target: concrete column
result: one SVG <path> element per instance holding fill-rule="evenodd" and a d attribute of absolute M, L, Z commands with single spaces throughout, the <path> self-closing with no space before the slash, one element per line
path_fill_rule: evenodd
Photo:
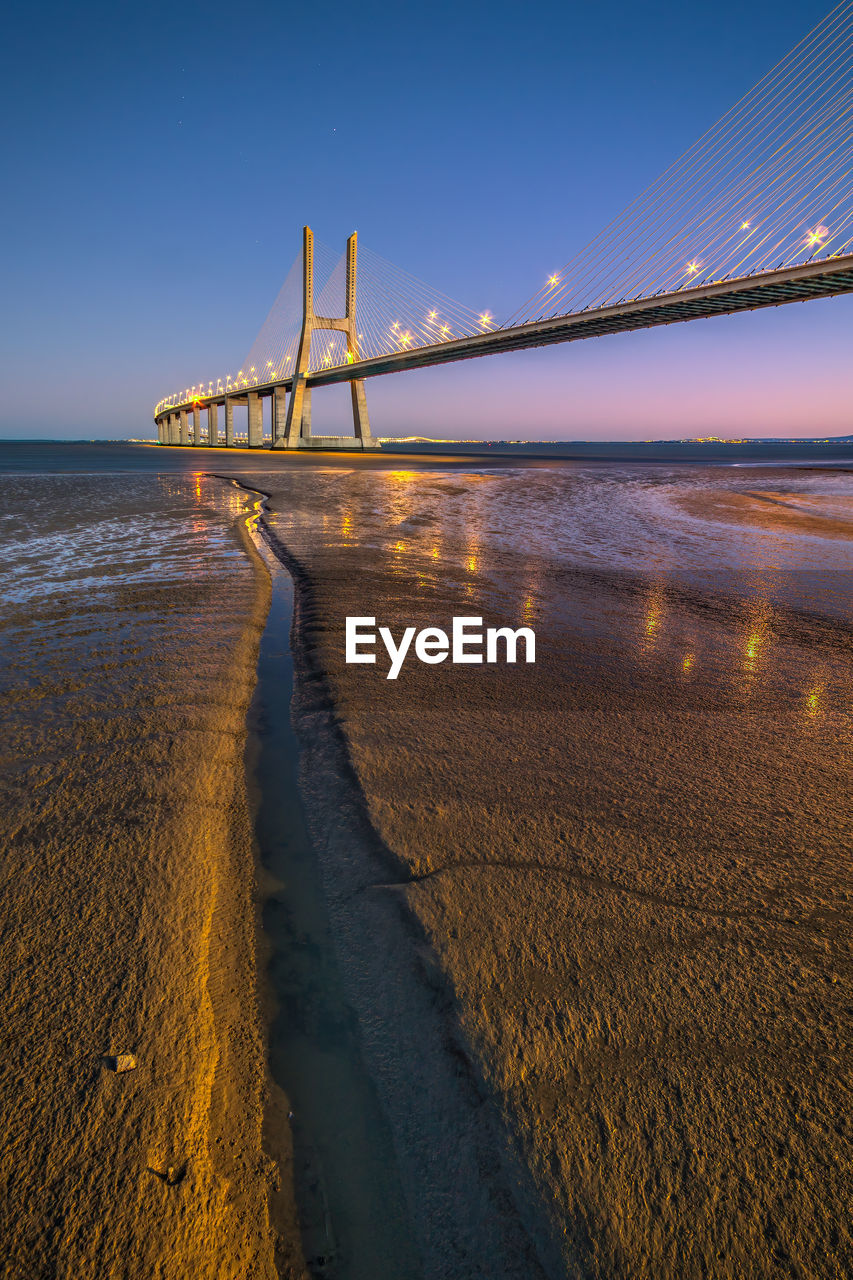
<path fill-rule="evenodd" d="M 189 435 L 188 412 L 185 408 L 179 411 L 180 429 L 180 444 L 183 446 L 189 445 Z"/>
<path fill-rule="evenodd" d="M 306 388 L 304 376 L 297 374 L 293 378 L 292 388 L 287 410 L 285 436 L 285 447 L 291 448 L 298 447 L 302 426 L 302 415 Z"/>
<path fill-rule="evenodd" d="M 361 440 L 363 445 L 372 444 L 372 440 L 365 394 L 364 381 L 359 378 L 351 382 L 351 391 L 355 437 Z"/>
<path fill-rule="evenodd" d="M 208 427 L 208 443 L 210 447 L 214 447 L 218 446 L 218 404 L 212 402 L 208 407 L 207 411 Z"/>
<path fill-rule="evenodd" d="M 248 444 L 249 448 L 262 447 L 262 409 L 260 397 L 256 391 L 249 391 L 247 395 L 248 407 Z"/>
<path fill-rule="evenodd" d="M 171 415 L 170 436 L 170 443 L 177 446 L 180 442 L 180 420 L 178 412 Z"/>
<path fill-rule="evenodd" d="M 300 340 L 295 362 L 294 375 L 286 422 L 286 447 L 296 447 L 301 437 L 310 434 L 310 392 L 306 385 L 305 378 L 310 362 L 311 337 L 314 325 L 313 266 L 313 234 L 307 225 L 303 230 L 303 313 Z"/>
<path fill-rule="evenodd" d="M 199 405 L 195 404 L 192 409 L 193 429 L 193 445 L 198 446 L 202 443 L 201 438 L 201 409 Z"/>
<path fill-rule="evenodd" d="M 234 430 L 233 413 L 234 407 L 232 399 L 226 397 L 225 402 L 225 447 L 234 447 Z"/>
<path fill-rule="evenodd" d="M 272 448 L 278 448 L 286 447 L 287 440 L 286 433 L 286 388 L 282 386 L 274 388 L 272 419 Z"/>

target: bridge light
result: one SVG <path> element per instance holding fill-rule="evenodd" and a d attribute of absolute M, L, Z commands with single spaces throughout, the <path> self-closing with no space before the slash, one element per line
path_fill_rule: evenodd
<path fill-rule="evenodd" d="M 435 319 L 437 314 L 436 310 L 432 310 L 429 314 L 429 318 L 431 319 Z"/>
<path fill-rule="evenodd" d="M 482 326 L 486 327 L 492 322 L 492 318 L 490 313 L 486 312 L 481 314 L 479 318 Z"/>
<path fill-rule="evenodd" d="M 751 225 L 750 221 L 746 221 L 741 224 L 741 229 L 744 230 L 750 229 Z"/>
<path fill-rule="evenodd" d="M 553 273 L 548 279 L 548 283 L 552 288 L 556 286 L 559 282 L 559 276 Z"/>
<path fill-rule="evenodd" d="M 811 246 L 820 244 L 829 234 L 829 229 L 823 225 L 819 225 L 808 233 L 806 240 L 806 245 Z"/>
<path fill-rule="evenodd" d="M 693 260 L 687 264 L 687 270 L 688 274 L 692 275 L 696 274 L 699 270 L 701 264 L 695 260 Z"/>

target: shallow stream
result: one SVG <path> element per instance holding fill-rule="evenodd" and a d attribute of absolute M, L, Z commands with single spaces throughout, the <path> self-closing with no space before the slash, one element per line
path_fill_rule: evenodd
<path fill-rule="evenodd" d="M 257 687 L 250 712 L 249 768 L 260 860 L 269 878 L 262 914 L 263 937 L 270 957 L 266 980 L 276 1010 L 269 1033 L 269 1066 L 273 1079 L 290 1101 L 296 1196 L 306 1260 L 313 1275 L 345 1280 L 407 1280 L 421 1275 L 421 1266 L 407 1220 L 390 1133 L 361 1057 L 356 1018 L 345 997 L 325 901 L 319 866 L 306 827 L 298 783 L 300 749 L 289 714 L 294 680 L 289 639 L 293 608 L 293 581 L 256 529 L 254 540 L 272 578 L 272 600 L 259 654 Z M 276 1134 L 267 1135 L 274 1155 Z"/>

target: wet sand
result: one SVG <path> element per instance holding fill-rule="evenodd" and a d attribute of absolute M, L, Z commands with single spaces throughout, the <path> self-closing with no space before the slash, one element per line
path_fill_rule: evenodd
<path fill-rule="evenodd" d="M 717 523 L 731 491 L 796 492 L 794 475 L 621 477 L 536 473 L 347 472 L 338 466 L 292 476 L 267 474 L 274 532 L 298 579 L 296 720 L 303 739 L 303 784 L 351 999 L 361 1019 L 364 1053 L 390 1121 L 410 1213 L 429 1276 L 728 1277 L 841 1277 L 853 1266 L 847 1207 L 851 1198 L 850 908 L 851 591 L 849 542 L 814 538 L 814 520 L 838 520 L 836 497 L 812 493 L 802 529 L 792 502 L 783 531 Z M 455 613 L 537 628 L 536 666 L 476 668 L 407 664 L 395 683 L 382 668 L 343 664 L 343 625 L 347 614 L 374 615 L 398 634 L 404 625 L 446 625 Z"/>
<path fill-rule="evenodd" d="M 160 1276 L 166 1278 L 276 1276 L 266 1195 L 278 1175 L 262 1148 L 264 1052 L 256 1005 L 252 832 L 244 778 L 245 720 L 269 593 L 268 579 L 242 530 L 244 500 L 218 515 L 220 482 L 106 477 L 40 478 L 6 481 L 4 533 L 19 560 L 2 624 L 4 729 L 3 880 L 0 959 L 4 971 L 0 1223 L 4 1275 L 19 1280 Z M 297 1231 L 292 1221 L 290 1273 L 302 1276 Z M 133 1053 L 137 1069 L 117 1074 L 110 1058 Z"/>
<path fill-rule="evenodd" d="M 106 582 L 131 515 L 161 545 L 163 514 L 98 480 L 80 503 L 103 501 L 95 546 L 50 536 L 50 495 L 41 495 L 39 526 L 24 479 L 20 511 L 7 493 L 4 534 L 33 549 L 3 627 L 7 855 L 0 958 L 10 977 L 4 1010 L 2 1230 L 6 1276 L 305 1276 L 304 1245 L 315 1275 L 461 1277 L 841 1277 L 853 1269 L 847 1210 L 851 1194 L 850 912 L 851 572 L 848 479 L 822 481 L 788 469 L 627 468 L 270 457 L 148 450 L 170 470 L 212 467 L 272 494 L 267 528 L 297 584 L 293 638 L 302 797 L 313 846 L 302 840 L 286 775 L 296 751 L 278 729 L 259 756 L 257 716 L 283 716 L 284 613 L 271 617 L 254 682 L 270 582 L 237 527 L 210 538 L 226 487 L 197 475 L 157 481 L 193 519 L 161 564 Z M 391 626 L 446 624 L 455 613 L 537 628 L 536 667 L 404 667 L 399 680 L 343 662 L 343 618 L 367 612 Z M 255 692 L 248 765 L 255 809 L 249 813 L 243 766 L 247 705 Z M 104 1055 L 134 1052 L 138 1069 L 116 1075 Z M 260 883 L 253 889 L 253 820 L 261 846 Z M 257 1022 L 256 965 L 263 970 L 264 1027 Z"/>
<path fill-rule="evenodd" d="M 853 496 L 841 496 L 831 499 L 794 491 L 777 492 L 769 489 L 741 492 L 719 492 L 712 495 L 685 495 L 682 504 L 685 511 L 703 518 L 759 528 L 778 533 L 850 540 L 853 517 Z"/>

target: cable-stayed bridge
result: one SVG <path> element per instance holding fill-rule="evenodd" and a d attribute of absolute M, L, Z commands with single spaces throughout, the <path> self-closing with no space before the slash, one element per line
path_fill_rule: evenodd
<path fill-rule="evenodd" d="M 165 444 L 235 444 L 234 408 L 247 406 L 249 447 L 372 447 L 364 384 L 369 377 L 498 353 L 853 292 L 853 0 L 844 0 L 692 147 L 575 257 L 551 274 L 514 314 L 498 321 L 488 309 L 472 310 L 358 245 L 355 233 L 339 258 L 304 228 L 302 247 L 249 354 L 238 370 L 168 395 L 154 408 L 159 440 Z M 355 437 L 317 437 L 311 427 L 312 388 L 339 382 L 350 383 Z M 224 408 L 224 436 L 220 430 L 220 407 Z"/>

